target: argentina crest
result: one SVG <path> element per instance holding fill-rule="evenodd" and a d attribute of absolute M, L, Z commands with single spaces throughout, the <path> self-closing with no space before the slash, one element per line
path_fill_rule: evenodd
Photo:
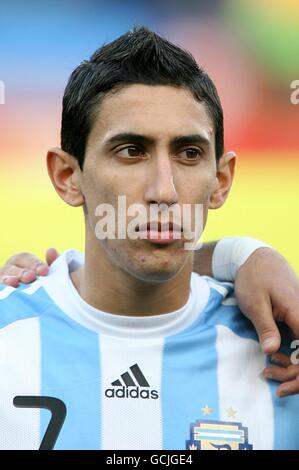
<path fill-rule="evenodd" d="M 186 450 L 252 450 L 252 446 L 248 441 L 248 428 L 243 427 L 241 423 L 203 420 L 198 420 L 190 425 L 190 439 L 186 441 Z"/>

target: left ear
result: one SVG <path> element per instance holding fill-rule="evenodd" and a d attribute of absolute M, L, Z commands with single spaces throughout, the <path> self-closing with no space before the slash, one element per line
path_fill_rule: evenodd
<path fill-rule="evenodd" d="M 212 193 L 210 198 L 209 207 L 211 209 L 216 209 L 222 206 L 226 200 L 228 196 L 232 183 L 234 175 L 236 156 L 234 152 L 230 151 L 225 154 L 220 158 L 217 166 L 216 183 L 215 188 Z"/>

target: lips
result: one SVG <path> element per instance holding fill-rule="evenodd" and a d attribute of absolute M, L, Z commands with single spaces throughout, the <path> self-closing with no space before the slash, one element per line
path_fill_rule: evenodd
<path fill-rule="evenodd" d="M 136 231 L 140 231 L 140 232 L 153 230 L 155 231 L 162 232 L 166 231 L 168 232 L 173 231 L 178 232 L 182 232 L 183 230 L 181 226 L 175 223 L 171 222 L 165 222 L 161 223 L 161 222 L 152 221 L 141 225 L 136 228 Z"/>
<path fill-rule="evenodd" d="M 152 221 L 135 228 L 139 233 L 143 235 L 140 237 L 146 239 L 153 244 L 158 245 L 168 245 L 176 242 L 182 238 L 182 232 L 183 230 L 181 226 L 172 222 L 158 222 Z"/>

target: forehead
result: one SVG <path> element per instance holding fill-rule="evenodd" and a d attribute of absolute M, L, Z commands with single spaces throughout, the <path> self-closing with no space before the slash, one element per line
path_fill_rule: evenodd
<path fill-rule="evenodd" d="M 133 132 L 159 137 L 167 136 L 172 137 L 177 135 L 195 133 L 199 132 L 211 140 L 214 134 L 213 124 L 204 103 L 197 101 L 188 89 L 178 88 L 171 86 L 157 86 L 134 84 L 125 87 L 115 92 L 109 93 L 100 103 L 95 118 L 90 137 L 101 138 L 105 139 L 116 132 Z"/>

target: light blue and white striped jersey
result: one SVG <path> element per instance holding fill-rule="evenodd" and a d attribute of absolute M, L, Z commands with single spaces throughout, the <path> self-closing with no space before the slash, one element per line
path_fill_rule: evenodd
<path fill-rule="evenodd" d="M 0 449 L 36 449 L 41 448 L 73 449 L 299 449 L 299 396 L 280 399 L 274 395 L 277 384 L 268 382 L 260 375 L 267 361 L 261 352 L 253 326 L 239 311 L 234 297 L 232 284 L 220 282 L 192 273 L 189 299 L 181 309 L 171 313 L 143 318 L 115 315 L 99 311 L 84 302 L 72 284 L 69 273 L 83 263 L 83 256 L 75 251 L 67 251 L 55 262 L 48 277 L 39 279 L 29 287 L 24 285 L 16 289 L 2 285 L 0 291 Z"/>

